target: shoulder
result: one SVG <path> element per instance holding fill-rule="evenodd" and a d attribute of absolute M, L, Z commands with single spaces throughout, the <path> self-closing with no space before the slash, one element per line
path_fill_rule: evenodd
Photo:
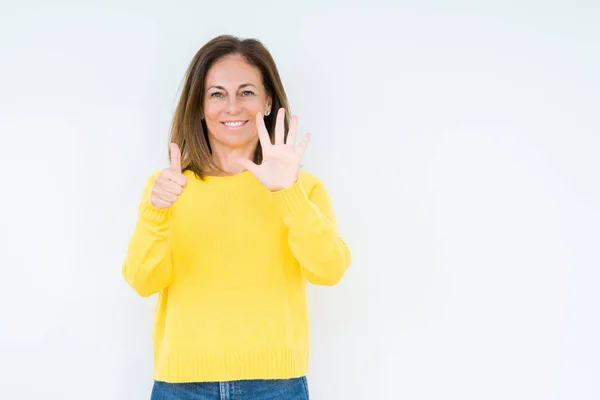
<path fill-rule="evenodd" d="M 335 219 L 332 208 L 332 203 L 328 191 L 320 178 L 313 174 L 301 170 L 299 178 L 300 183 L 303 190 L 311 202 L 313 202 L 319 209 L 323 213 L 333 220 Z"/>
<path fill-rule="evenodd" d="M 326 190 L 322 180 L 314 174 L 304 171 L 300 171 L 299 178 L 301 184 L 305 192 L 310 196 L 310 194 L 316 191 L 324 191 Z"/>
<path fill-rule="evenodd" d="M 142 188 L 143 196 L 148 196 L 151 191 L 158 176 L 161 174 L 162 170 L 158 171 L 152 172 L 146 176 L 146 179 L 143 185 L 143 190 Z"/>
<path fill-rule="evenodd" d="M 164 170 L 160 170 L 152 172 L 151 172 L 147 178 L 146 183 L 147 185 L 154 184 L 154 183 L 158 177 L 163 171 Z"/>
<path fill-rule="evenodd" d="M 154 181 L 164 170 L 162 169 L 161 170 L 153 171 L 149 177 L 149 181 L 150 180 Z"/>
<path fill-rule="evenodd" d="M 322 184 L 321 180 L 315 175 L 311 173 L 304 171 L 300 171 L 299 178 L 300 181 L 304 189 L 308 192 L 313 188 L 317 186 Z"/>

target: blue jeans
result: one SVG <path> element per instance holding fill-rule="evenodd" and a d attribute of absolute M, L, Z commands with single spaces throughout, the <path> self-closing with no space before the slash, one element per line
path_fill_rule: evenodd
<path fill-rule="evenodd" d="M 266 380 L 245 380 L 225 382 L 172 383 L 155 381 L 152 389 L 151 400 L 310 400 L 306 376 L 301 378 Z"/>

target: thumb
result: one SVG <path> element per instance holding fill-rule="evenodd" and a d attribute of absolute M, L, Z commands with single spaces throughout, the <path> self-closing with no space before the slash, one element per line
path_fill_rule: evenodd
<path fill-rule="evenodd" d="M 252 161 L 250 160 L 242 159 L 237 162 L 242 166 L 242 167 L 249 171 L 254 175 L 256 176 L 258 171 L 259 166 Z"/>
<path fill-rule="evenodd" d="M 170 169 L 175 172 L 181 173 L 181 152 L 177 144 L 175 143 L 171 143 L 170 148 L 170 158 L 171 160 L 170 165 Z"/>

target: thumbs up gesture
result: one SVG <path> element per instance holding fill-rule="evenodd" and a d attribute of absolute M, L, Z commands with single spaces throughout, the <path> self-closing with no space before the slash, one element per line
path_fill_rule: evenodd
<path fill-rule="evenodd" d="M 187 184 L 187 178 L 182 174 L 181 165 L 181 152 L 177 144 L 171 143 L 170 149 L 171 153 L 171 162 L 170 167 L 162 171 L 155 181 L 151 194 L 151 203 L 156 208 L 168 208 L 172 207 Z"/>

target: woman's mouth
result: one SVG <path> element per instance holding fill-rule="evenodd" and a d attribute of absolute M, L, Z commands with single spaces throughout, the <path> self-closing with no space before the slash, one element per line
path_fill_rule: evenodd
<path fill-rule="evenodd" d="M 242 128 L 242 127 L 246 125 L 248 121 L 247 120 L 245 121 L 228 121 L 220 122 L 224 125 L 229 129 L 233 130 Z"/>

